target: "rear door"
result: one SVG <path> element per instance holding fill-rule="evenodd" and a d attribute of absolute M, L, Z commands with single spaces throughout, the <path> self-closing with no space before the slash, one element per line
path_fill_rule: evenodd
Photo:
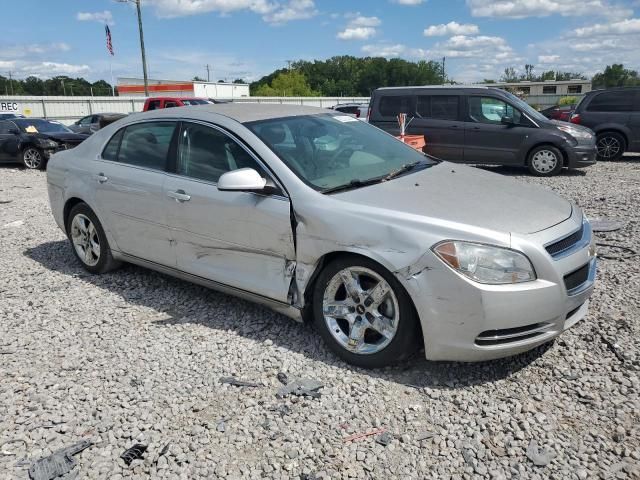
<path fill-rule="evenodd" d="M 629 141 L 629 151 L 640 152 L 640 88 L 636 92 L 634 108 L 632 112 L 630 112 L 629 127 L 631 131 L 631 135 Z"/>
<path fill-rule="evenodd" d="M 0 121 L 0 162 L 15 162 L 20 161 L 18 146 L 20 136 L 10 131 L 18 128 L 16 124 L 10 121 Z"/>
<path fill-rule="evenodd" d="M 424 151 L 429 154 L 445 160 L 460 162 L 464 160 L 464 123 L 461 118 L 461 96 L 444 91 L 442 92 L 424 92 L 417 93 L 415 116 L 406 129 L 406 134 L 417 135 L 424 135 L 425 139 Z"/>
<path fill-rule="evenodd" d="M 95 183 L 97 205 L 106 219 L 105 225 L 111 232 L 115 240 L 119 251 L 137 257 L 163 265 L 174 267 L 176 262 L 168 227 L 163 191 L 167 166 L 177 121 L 151 121 L 130 125 L 116 133 L 93 165 L 93 179 Z"/>
<path fill-rule="evenodd" d="M 501 99 L 486 95 L 469 95 L 466 99 L 465 146 L 464 162 L 469 163 L 483 163 L 509 165 L 522 165 L 524 160 L 519 153 L 523 142 L 532 131 L 533 127 L 522 113 L 510 104 Z M 502 123 L 502 117 L 510 117 L 514 123 L 507 125 Z"/>
<path fill-rule="evenodd" d="M 631 113 L 634 109 L 634 100 L 637 93 L 633 90 L 611 90 L 595 94 L 589 103 L 584 107 L 584 116 L 581 112 L 581 120 L 580 124 L 593 129 L 596 133 L 613 125 L 624 126 L 629 124 Z"/>
<path fill-rule="evenodd" d="M 163 205 L 168 214 L 168 221 L 176 246 L 178 268 L 183 271 L 227 285 L 283 302 L 287 300 L 291 278 L 288 272 L 289 261 L 295 258 L 290 213 L 290 203 L 284 192 L 274 195 L 265 195 L 248 192 L 217 190 L 217 181 L 224 172 L 240 168 L 254 168 L 265 178 L 271 177 L 257 159 L 235 139 L 223 130 L 209 124 L 183 122 L 179 136 L 177 162 L 174 173 L 167 176 Z"/>

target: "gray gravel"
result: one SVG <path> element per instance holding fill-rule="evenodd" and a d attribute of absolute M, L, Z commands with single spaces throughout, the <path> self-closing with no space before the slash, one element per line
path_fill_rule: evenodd
<path fill-rule="evenodd" d="M 75 456 L 79 478 L 450 478 L 535 479 L 640 478 L 640 381 L 640 257 L 600 261 L 597 287 L 588 317 L 551 344 L 515 358 L 479 364 L 432 363 L 418 357 L 400 367 L 370 372 L 350 367 L 331 355 L 309 325 L 300 325 L 253 304 L 132 266 L 101 276 L 90 276 L 81 269 L 49 212 L 44 173 L 0 167 L 0 478 L 27 478 L 28 462 L 87 438 L 96 444 Z M 623 220 L 624 229 L 600 235 L 602 243 L 622 245 L 640 251 L 640 158 L 628 158 L 550 179 L 527 178 L 520 169 L 489 168 L 497 172 L 551 188 L 584 207 L 589 216 Z M 291 395 L 277 399 L 279 371 L 290 379 L 309 378 L 323 382 L 320 399 Z M 119 455 L 138 442 L 149 446 L 143 458 L 126 467 Z M 241 387 L 221 383 L 220 378 L 230 376 L 258 383 L 259 387 Z M 377 441 L 384 429 L 392 435 L 390 443 Z"/>

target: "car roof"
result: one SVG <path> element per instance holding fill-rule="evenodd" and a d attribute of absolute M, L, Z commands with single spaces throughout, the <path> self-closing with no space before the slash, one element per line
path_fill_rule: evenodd
<path fill-rule="evenodd" d="M 287 117 L 296 116 L 325 114 L 330 113 L 324 108 L 295 105 L 271 104 L 246 103 L 237 103 L 213 104 L 180 107 L 179 109 L 165 109 L 153 110 L 142 114 L 136 115 L 136 119 L 148 119 L 153 118 L 172 117 L 199 118 L 206 119 L 207 114 L 216 114 L 225 116 L 241 123 Z"/>
<path fill-rule="evenodd" d="M 417 85 L 419 86 L 411 86 L 389 87 L 382 87 L 375 90 L 373 92 L 386 91 L 402 90 L 427 89 L 454 90 L 469 90 L 467 89 L 476 90 L 488 90 L 486 89 L 500 90 L 495 88 L 491 87 L 476 85 L 430 85 L 424 86 Z"/>
<path fill-rule="evenodd" d="M 585 95 L 590 95 L 600 93 L 607 91 L 631 91 L 640 90 L 640 86 L 623 86 L 621 87 L 617 87 L 605 88 L 595 89 L 588 92 L 587 91 Z"/>

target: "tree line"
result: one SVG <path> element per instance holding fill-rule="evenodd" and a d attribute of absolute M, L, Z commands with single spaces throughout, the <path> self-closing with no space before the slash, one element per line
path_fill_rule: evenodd
<path fill-rule="evenodd" d="M 99 80 L 92 83 L 83 78 L 73 78 L 66 76 L 57 76 L 44 80 L 34 76 L 30 76 L 24 79 L 13 79 L 0 75 L 0 95 L 16 95 L 39 96 L 49 95 L 82 96 L 108 96 L 112 95 L 112 89 L 110 84 L 104 80 Z"/>

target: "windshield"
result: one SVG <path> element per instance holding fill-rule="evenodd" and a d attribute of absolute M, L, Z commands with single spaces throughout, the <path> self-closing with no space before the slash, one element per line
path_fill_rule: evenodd
<path fill-rule="evenodd" d="M 419 164 L 433 165 L 436 161 L 402 143 L 383 131 L 358 120 L 354 116 L 326 114 L 324 115 L 300 116 L 252 122 L 244 124 L 255 134 L 301 179 L 317 190 L 323 191 L 346 185 L 358 186 L 374 179 L 380 179 L 408 165 Z"/>
<path fill-rule="evenodd" d="M 542 114 L 525 102 L 509 92 L 505 92 L 508 96 L 512 103 L 522 111 L 526 113 L 531 118 L 538 121 L 547 121 L 548 119 Z"/>
<path fill-rule="evenodd" d="M 68 128 L 59 122 L 40 119 L 13 119 L 14 123 L 20 128 L 20 130 L 26 133 L 49 133 L 72 132 Z"/>

